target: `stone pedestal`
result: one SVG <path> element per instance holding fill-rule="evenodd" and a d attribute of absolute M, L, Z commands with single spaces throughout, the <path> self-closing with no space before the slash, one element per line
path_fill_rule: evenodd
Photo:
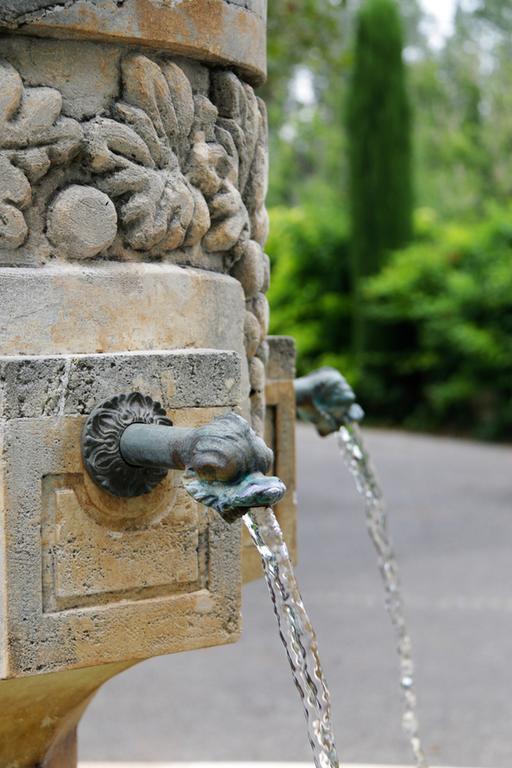
<path fill-rule="evenodd" d="M 144 499 L 118 500 L 92 485 L 83 469 L 78 443 L 82 424 L 95 405 L 120 392 L 140 391 L 161 402 L 175 425 L 197 426 L 228 410 L 239 410 L 262 435 L 265 428 L 265 388 L 270 403 L 266 434 L 276 450 L 277 470 L 291 486 L 279 513 L 289 533 L 294 534 L 292 369 L 269 360 L 267 291 L 270 265 L 263 251 L 267 231 L 265 199 L 267 166 L 265 107 L 253 90 L 265 77 L 265 1 L 255 0 L 0 0 L 0 493 L 0 768 L 38 766 L 68 768 L 76 763 L 75 730 L 82 711 L 98 685 L 141 658 L 235 641 L 240 631 L 240 531 L 184 496 L 178 472 Z M 243 547 L 246 578 L 256 575 L 256 560 L 246 541 Z"/>

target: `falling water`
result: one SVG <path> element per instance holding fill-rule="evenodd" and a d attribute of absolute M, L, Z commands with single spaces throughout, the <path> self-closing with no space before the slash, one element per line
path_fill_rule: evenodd
<path fill-rule="evenodd" d="M 287 654 L 295 684 L 299 692 L 304 708 L 308 730 L 308 734 L 316 768 L 338 768 L 339 764 L 334 740 L 329 692 L 320 662 L 315 632 L 304 607 L 281 529 L 271 508 L 252 509 L 244 515 L 243 519 L 261 556 L 265 574 L 279 628 L 279 633 Z"/>
<path fill-rule="evenodd" d="M 354 478 L 358 492 L 364 498 L 367 527 L 378 556 L 378 563 L 386 593 L 386 607 L 396 634 L 400 666 L 400 680 L 405 706 L 402 722 L 404 730 L 410 741 L 416 762 L 417 768 L 428 768 L 420 740 L 415 691 L 411 642 L 405 619 L 404 609 L 399 580 L 397 564 L 387 526 L 387 516 L 382 494 L 365 448 L 360 430 L 357 424 L 347 419 L 338 432 L 339 445 L 348 468 Z"/>

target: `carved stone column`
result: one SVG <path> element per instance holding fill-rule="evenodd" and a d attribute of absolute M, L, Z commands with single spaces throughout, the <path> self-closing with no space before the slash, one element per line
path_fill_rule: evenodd
<path fill-rule="evenodd" d="M 100 684 L 137 660 L 155 655 L 235 641 L 239 633 L 240 537 L 238 525 L 231 527 L 185 496 L 176 473 L 144 499 L 115 499 L 92 485 L 84 472 L 78 444 L 83 421 L 96 404 L 117 393 L 138 390 L 160 401 L 175 425 L 195 426 L 235 407 L 262 433 L 265 421 L 269 262 L 262 249 L 268 229 L 264 201 L 267 181 L 266 112 L 254 89 L 265 77 L 265 0 L 0 0 L 0 493 L 0 766 L 68 768 L 76 763 L 75 729 L 85 705 Z"/>
<path fill-rule="evenodd" d="M 32 272 L 13 274 L 8 300 L 0 309 L 2 354 L 36 354 L 198 346 L 235 346 L 224 337 L 239 329 L 241 302 L 236 286 L 219 275 L 232 274 L 242 286 L 246 302 L 244 346 L 237 338 L 237 349 L 247 351 L 246 391 L 250 388 L 253 425 L 261 431 L 264 413 L 264 364 L 266 355 L 268 260 L 261 249 L 268 229 L 264 201 L 266 186 L 266 109 L 250 85 L 264 78 L 265 9 L 262 0 L 188 0 L 179 3 L 169 0 L 74 0 L 58 3 L 23 1 L 0 3 L 0 21 L 14 32 L 2 38 L 0 125 L 0 265 L 26 267 Z M 201 278 L 208 292 L 218 292 L 217 307 L 204 307 L 197 276 L 171 266 L 194 267 L 209 271 Z M 177 318 L 164 285 L 171 284 L 182 297 L 188 290 L 189 306 Z"/>

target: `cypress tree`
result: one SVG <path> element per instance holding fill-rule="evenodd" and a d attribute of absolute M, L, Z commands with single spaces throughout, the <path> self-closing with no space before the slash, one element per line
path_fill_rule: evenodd
<path fill-rule="evenodd" d="M 403 36 L 401 20 L 395 0 L 364 0 L 356 20 L 354 65 L 347 101 L 347 124 L 349 140 L 351 243 L 354 307 L 354 347 L 361 366 L 368 355 L 376 331 L 369 329 L 361 299 L 361 280 L 379 270 L 387 251 L 404 246 L 411 237 L 412 227 L 411 129 L 411 115 L 402 56 Z"/>

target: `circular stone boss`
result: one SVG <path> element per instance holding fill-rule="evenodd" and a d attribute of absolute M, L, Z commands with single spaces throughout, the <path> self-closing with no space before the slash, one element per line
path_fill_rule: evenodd
<path fill-rule="evenodd" d="M 48 216 L 48 237 L 58 254 L 66 258 L 84 260 L 93 258 L 111 245 L 117 233 L 117 213 L 113 202 L 107 195 L 94 187 L 79 185 L 72 185 L 59 193 L 50 208 Z"/>

